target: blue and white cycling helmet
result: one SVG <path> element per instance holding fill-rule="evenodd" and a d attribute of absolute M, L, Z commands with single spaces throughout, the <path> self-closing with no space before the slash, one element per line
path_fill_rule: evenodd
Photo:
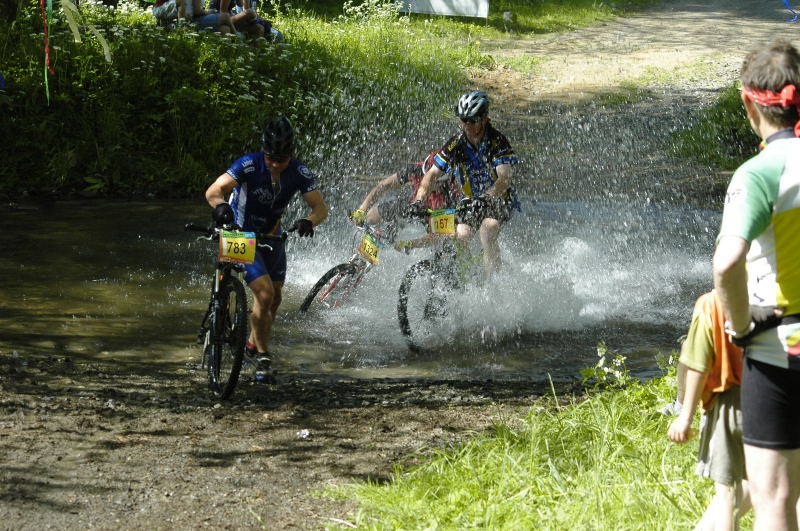
<path fill-rule="evenodd" d="M 462 95 L 458 100 L 455 111 L 456 115 L 463 120 L 466 119 L 476 119 L 484 117 L 488 113 L 489 103 L 488 95 L 484 91 L 478 90 L 473 90 Z"/>

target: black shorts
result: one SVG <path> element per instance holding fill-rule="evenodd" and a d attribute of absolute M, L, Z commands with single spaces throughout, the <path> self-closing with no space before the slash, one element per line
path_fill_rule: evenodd
<path fill-rule="evenodd" d="M 510 220 L 513 209 L 512 201 L 505 199 L 498 199 L 479 208 L 474 209 L 465 215 L 458 215 L 456 221 L 459 224 L 466 224 L 476 231 L 480 228 L 481 223 L 487 218 L 496 219 L 501 225 Z"/>
<path fill-rule="evenodd" d="M 743 368 L 741 395 L 743 440 L 746 445 L 770 449 L 800 449 L 800 371 L 783 368 L 746 358 Z"/>

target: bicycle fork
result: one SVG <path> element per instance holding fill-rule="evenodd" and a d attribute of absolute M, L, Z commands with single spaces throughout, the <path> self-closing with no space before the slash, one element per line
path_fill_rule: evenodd
<path fill-rule="evenodd" d="M 372 264 L 363 265 L 359 265 L 355 263 L 350 263 L 355 273 L 346 272 L 340 273 L 331 283 L 329 288 L 319 296 L 318 300 L 324 304 L 328 304 L 326 301 L 329 295 L 335 291 L 340 282 L 349 277 L 351 277 L 344 287 L 342 295 L 333 301 L 328 307 L 336 308 L 342 305 L 344 299 L 350 296 L 350 295 L 360 283 L 366 272 L 370 269 Z"/>
<path fill-rule="evenodd" d="M 222 281 L 226 278 L 225 273 L 219 266 L 215 272 L 211 297 L 208 308 L 201 322 L 201 326 L 197 336 L 197 343 L 203 345 L 202 352 L 201 367 L 206 367 L 206 362 L 208 354 L 208 346 L 212 339 L 216 342 L 220 341 L 222 337 L 222 321 L 219 317 L 221 316 L 221 307 L 219 294 Z"/>

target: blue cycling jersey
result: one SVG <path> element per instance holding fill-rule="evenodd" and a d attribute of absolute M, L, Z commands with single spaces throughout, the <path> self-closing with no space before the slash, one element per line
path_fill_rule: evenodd
<path fill-rule="evenodd" d="M 235 221 L 243 230 L 278 234 L 281 230 L 280 223 L 282 214 L 293 197 L 298 192 L 305 194 L 317 189 L 315 176 L 309 168 L 293 157 L 285 170 L 281 173 L 278 183 L 274 185 L 262 151 L 243 156 L 233 163 L 226 172 L 239 183 L 234 189 L 229 201 L 235 215 Z"/>
<path fill-rule="evenodd" d="M 480 196 L 493 186 L 497 176 L 495 168 L 502 164 L 517 164 L 518 160 L 510 144 L 505 136 L 494 128 L 491 123 L 487 123 L 485 133 L 479 146 L 475 147 L 468 141 L 464 131 L 451 137 L 442 149 L 437 152 L 434 158 L 434 164 L 441 170 L 445 172 L 452 171 L 453 175 L 458 179 L 463 196 L 472 198 Z M 510 200 L 515 208 L 519 211 L 520 207 L 513 188 L 506 192 L 505 197 Z"/>

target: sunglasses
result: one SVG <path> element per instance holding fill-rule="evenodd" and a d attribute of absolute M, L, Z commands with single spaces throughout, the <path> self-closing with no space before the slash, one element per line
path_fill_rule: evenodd
<path fill-rule="evenodd" d="M 291 156 L 292 155 L 286 155 L 280 158 L 276 157 L 266 154 L 267 161 L 278 164 L 288 161 Z"/>
<path fill-rule="evenodd" d="M 484 118 L 482 117 L 475 117 L 467 118 L 461 117 L 460 119 L 462 123 L 469 123 L 474 124 L 479 122 Z"/>

